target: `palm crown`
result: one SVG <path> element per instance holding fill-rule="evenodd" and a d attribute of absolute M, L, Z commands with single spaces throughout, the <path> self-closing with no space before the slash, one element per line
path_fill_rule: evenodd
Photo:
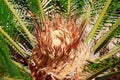
<path fill-rule="evenodd" d="M 118 0 L 98 0 L 100 1 L 94 0 L 83 1 L 59 0 L 27 0 L 23 1 L 15 0 L 1 0 L 0 3 L 2 3 L 0 10 L 0 55 L 1 60 L 0 61 L 0 75 L 1 79 L 12 80 L 17 79 L 32 80 L 30 79 L 37 80 L 70 80 L 89 80 L 94 78 L 100 74 L 105 74 L 100 77 L 100 79 L 104 79 L 107 76 L 114 75 L 119 73 L 119 65 L 120 59 L 118 53 L 120 50 L 119 38 L 120 34 L 120 22 L 119 13 L 120 5 L 119 7 L 120 1 Z M 110 71 L 116 69 L 115 73 Z M 106 71 L 107 74 L 103 73 Z M 110 74 L 107 72 L 112 72 Z"/>

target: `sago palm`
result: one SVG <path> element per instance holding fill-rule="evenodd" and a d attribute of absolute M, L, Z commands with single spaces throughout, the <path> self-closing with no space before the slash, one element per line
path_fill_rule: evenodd
<path fill-rule="evenodd" d="M 23 1 L 15 0 L 1 0 L 0 17 L 0 59 L 1 57 L 0 64 L 0 75 L 1 79 L 10 80 L 68 80 L 90 80 L 94 78 L 98 77 L 98 79 L 105 79 L 107 76 L 108 78 L 112 75 L 120 74 L 119 68 L 120 64 L 119 50 L 120 52 L 120 44 L 119 40 L 120 34 L 120 20 L 119 16 L 120 6 L 119 7 L 120 1 L 118 0 L 88 0 L 74 1 L 68 0 L 27 0 Z"/>

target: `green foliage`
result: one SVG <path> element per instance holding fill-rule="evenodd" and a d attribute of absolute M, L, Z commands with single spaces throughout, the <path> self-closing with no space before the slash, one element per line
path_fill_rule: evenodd
<path fill-rule="evenodd" d="M 114 37 L 110 35 L 115 35 L 116 34 L 113 34 L 118 27 L 120 22 L 120 18 L 118 18 L 118 21 L 117 19 L 115 23 L 110 30 L 103 36 L 102 37 L 101 39 L 97 41 L 97 43 L 93 46 L 92 51 L 96 51 L 95 52 L 100 48 L 99 45 L 100 47 L 103 42 L 104 44 L 105 45 L 104 41 L 106 41 L 107 43 L 106 38 L 107 38 L 110 37 L 111 36 L 112 39 L 112 37 Z M 104 47 L 103 44 L 102 47 Z M 109 40 L 108 41 L 111 39 L 109 38 Z"/>
<path fill-rule="evenodd" d="M 79 16 L 83 13 L 85 12 L 83 10 L 85 6 L 83 5 L 85 5 L 84 0 L 70 0 L 70 8 L 71 6 L 70 12 L 70 16 L 75 16 L 73 17 L 78 16 Z M 68 3 L 67 0 L 57 0 L 54 2 L 56 5 L 56 11 L 57 13 L 61 13 L 63 15 L 67 15 L 68 4 L 67 6 Z"/>
<path fill-rule="evenodd" d="M 105 33 L 106 35 L 105 30 L 108 29 L 110 30 L 115 23 L 115 22 L 118 18 L 120 16 L 119 12 L 120 6 L 119 7 L 120 1 L 116 0 L 113 0 L 110 5 L 106 13 L 105 12 L 105 16 L 97 29 L 96 34 L 95 32 L 95 37 L 94 37 L 96 40 L 97 35 L 98 37 L 101 31 L 104 36 Z M 113 31 L 104 41 L 96 50 L 95 52 L 99 51 L 100 49 L 105 47 L 105 46 L 109 44 L 107 43 L 109 43 L 111 39 L 117 37 L 115 38 L 119 37 L 120 32 L 119 27 L 120 29 L 119 25 L 120 26 L 118 23 L 118 28 L 117 26 L 116 30 Z M 101 35 L 99 38 L 102 37 Z M 102 31 L 103 29 L 103 33 Z"/>
<path fill-rule="evenodd" d="M 18 50 L 5 38 L 4 37 L 4 36 L 0 34 L 0 79 L 11 80 L 20 79 L 18 80 L 26 78 L 28 80 L 30 80 L 30 77 L 27 75 L 29 74 L 19 69 L 12 61 L 13 60 L 9 57 L 11 57 L 9 52 L 9 48 L 7 46 L 9 43 L 17 52 Z M 21 32 L 19 27 L 18 29 L 18 24 L 13 15 L 9 10 L 7 6 L 4 2 L 3 0 L 0 0 L 1 5 L 0 10 L 0 28 L 1 28 L 6 32 L 10 35 L 9 36 L 13 37 L 17 42 L 19 40 L 15 37 L 18 36 L 18 33 Z M 26 73 L 25 77 L 24 75 Z M 17 31 L 18 30 L 20 31 Z M 5 43 L 6 42 L 8 43 Z"/>
<path fill-rule="evenodd" d="M 0 78 L 6 78 L 6 77 L 12 78 L 14 80 L 14 79 L 24 79 L 24 78 L 28 78 L 28 80 L 30 80 L 30 77 L 28 76 L 28 74 L 25 75 L 23 75 L 23 72 L 26 73 L 26 72 L 23 71 L 23 72 L 20 71 L 20 69 L 12 61 L 9 54 L 9 48 L 6 46 L 6 43 L 3 42 L 0 36 L 0 43 L 1 45 L 0 45 Z M 8 78 L 7 80 L 9 80 Z"/>
<path fill-rule="evenodd" d="M 101 13 L 99 13 L 98 19 L 96 21 L 93 27 L 88 35 L 86 39 L 86 40 L 87 45 L 90 41 L 91 43 L 91 40 L 94 36 L 97 29 L 99 25 L 102 21 L 109 6 L 112 0 L 108 0 L 105 4 L 105 5 L 102 10 Z"/>
<path fill-rule="evenodd" d="M 115 65 L 120 63 L 120 58 L 116 58 L 112 57 L 110 58 L 109 58 L 99 62 L 99 61 L 94 62 L 90 62 L 88 61 L 89 64 L 88 65 L 86 69 L 86 72 L 87 70 L 90 74 L 91 73 L 88 78 L 87 80 L 90 80 L 95 77 L 99 74 L 104 72 L 104 71 L 113 69 L 113 68 L 117 66 Z M 92 75 L 91 76 L 91 74 L 92 74 Z"/>
<path fill-rule="evenodd" d="M 2 27 L 5 31 L 9 33 L 9 35 L 13 36 L 15 27 L 16 27 L 15 21 L 12 19 L 14 19 L 13 16 L 8 9 L 4 3 L 4 1 L 2 0 L 0 0 L 1 5 L 0 12 L 0 26 L 2 26 Z M 12 26 L 12 27 L 11 28 L 11 26 Z"/>
<path fill-rule="evenodd" d="M 23 7 L 20 7 L 20 5 L 17 4 L 15 4 L 15 2 L 12 1 L 8 2 L 8 4 L 11 3 L 13 6 L 12 8 L 10 7 L 8 8 L 8 6 L 5 4 L 5 2 L 2 0 L 2 1 L 0 1 L 1 3 L 3 3 L 1 8 L 0 8 L 0 15 L 1 15 L 0 17 L 2 18 L 0 18 L 0 25 L 1 25 L 1 27 L 6 32 L 7 32 L 10 37 L 12 37 L 14 40 L 13 41 L 16 41 L 18 43 L 22 41 L 26 42 L 24 44 L 27 43 L 28 44 L 28 42 L 29 42 L 29 45 L 32 44 L 29 42 L 29 39 L 27 39 L 27 36 L 26 33 L 24 32 L 25 31 L 20 28 L 19 21 L 21 22 L 24 21 L 24 23 L 22 23 L 24 25 L 26 23 L 27 25 L 29 25 L 28 29 L 30 29 L 29 27 L 30 27 L 29 23 L 32 23 L 29 21 L 26 20 L 26 19 L 23 19 L 27 17 L 27 14 L 25 14 L 25 10 L 24 9 L 25 9 L 25 7 L 23 8 Z M 19 18 L 16 19 L 22 19 L 18 21 L 15 19 L 14 15 L 13 14 L 15 14 L 16 15 L 18 13 L 19 16 L 20 16 Z M 9 43 L 8 39 L 3 38 L 5 41 L 13 47 L 15 48 L 15 46 L 11 45 L 11 43 Z M 13 8 L 15 9 L 16 12 L 13 11 L 14 13 L 12 14 L 11 11 L 8 9 L 11 8 L 11 9 Z M 16 8 L 14 8 L 15 6 Z M 25 26 L 24 27 L 25 28 Z M 22 37 L 22 38 L 21 38 Z M 31 37 L 32 38 L 32 37 Z M 17 44 L 16 44 L 17 45 Z M 19 45 L 18 46 L 19 46 Z"/>
<path fill-rule="evenodd" d="M 27 0 L 26 2 L 28 5 L 30 9 L 34 14 L 39 15 L 39 10 L 38 12 L 39 8 L 37 2 L 37 0 Z"/>
<path fill-rule="evenodd" d="M 46 15 L 54 15 L 55 13 L 62 14 L 62 16 L 67 17 L 67 12 L 70 12 L 70 16 L 73 17 L 78 18 L 82 16 L 83 16 L 83 14 L 87 12 L 86 10 L 89 5 L 90 5 L 91 10 L 90 17 L 85 15 L 85 19 L 87 16 L 87 20 L 89 17 L 92 24 L 90 22 L 90 26 L 93 25 L 93 29 L 91 29 L 90 36 L 88 34 L 88 37 L 84 40 L 88 43 L 94 41 L 95 41 L 91 49 L 92 53 L 99 53 L 104 47 L 108 45 L 113 38 L 120 38 L 120 17 L 119 19 L 120 13 L 120 5 L 119 7 L 120 1 L 118 0 L 70 0 L 70 4 L 69 9 L 71 10 L 68 10 L 68 0 L 39 0 L 42 2 L 41 3 L 36 0 L 0 0 L 1 5 L 0 10 L 0 28 L 6 32 L 16 43 L 16 45 L 20 46 L 21 49 L 27 53 L 27 51 L 30 55 L 30 52 L 26 50 L 28 50 L 34 48 L 34 39 L 31 33 L 32 33 L 33 29 L 33 25 L 31 17 L 31 14 L 28 12 L 31 11 L 35 18 L 39 23 Z M 19 79 L 23 80 L 31 80 L 30 76 L 29 76 L 27 71 L 21 67 L 19 67 L 24 65 L 19 64 L 15 64 L 11 58 L 11 56 L 15 56 L 9 53 L 10 49 L 9 51 L 8 45 L 11 45 L 15 50 L 20 52 L 10 41 L 8 38 L 4 38 L 5 34 L 0 34 L 0 74 L 1 80 L 3 78 L 7 80 L 9 77 L 9 80 Z M 120 57 L 114 58 L 112 56 L 119 51 L 120 46 L 120 42 L 117 42 L 111 50 L 105 55 L 104 55 L 100 58 L 97 59 L 101 61 L 96 61 L 94 62 L 88 61 L 87 69 L 86 70 L 91 74 L 88 76 L 88 80 L 94 78 L 98 75 L 104 72 L 113 68 L 117 65 L 118 65 L 120 61 Z M 108 34 L 104 33 L 104 29 L 108 29 Z M 103 31 L 103 35 L 99 36 L 99 32 Z M 98 35 L 100 40 L 95 40 Z M 82 18 L 84 20 L 80 20 L 81 22 L 85 20 Z M 20 44 L 24 46 L 22 46 L 18 45 Z M 26 57 L 23 58 L 27 59 Z"/>
<path fill-rule="evenodd" d="M 13 16 L 7 7 L 7 5 L 5 5 L 3 0 L 1 1 L 0 2 L 3 3 L 0 9 L 0 16 L 1 14 L 0 19 L 0 31 L 3 35 L 2 31 L 3 33 L 3 30 L 8 33 L 9 36 L 12 37 L 13 37 L 17 34 L 18 35 L 18 33 L 16 33 L 19 32 L 15 30 L 18 29 L 17 28 L 17 26 L 16 21 L 15 21 Z M 16 46 L 11 45 L 11 42 L 7 40 L 9 39 L 6 39 L 2 36 L 3 39 L 10 45 L 14 48 Z M 15 33 L 15 31 L 17 32 Z M 14 42 L 13 40 L 12 42 Z M 16 40 L 17 40 L 17 39 L 16 38 Z"/>

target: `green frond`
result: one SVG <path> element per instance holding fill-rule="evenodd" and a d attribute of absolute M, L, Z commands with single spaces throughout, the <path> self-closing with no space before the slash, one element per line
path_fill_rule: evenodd
<path fill-rule="evenodd" d="M 118 19 L 109 31 L 110 32 L 106 32 L 108 33 L 106 34 L 93 46 L 91 50 L 93 52 L 94 50 L 95 52 L 98 47 L 99 49 L 99 47 L 105 40 L 110 34 L 111 36 L 112 31 L 113 33 L 115 29 L 116 31 L 116 29 L 120 23 L 120 18 L 118 18 Z"/>
<path fill-rule="evenodd" d="M 95 43 L 104 35 L 110 30 L 119 16 L 118 11 L 119 13 L 120 5 L 119 7 L 120 1 L 115 0 L 113 1 L 112 1 L 108 9 L 107 8 L 107 12 L 106 12 L 104 17 L 102 21 L 98 27 L 95 33 L 95 37 L 94 35 L 93 39 L 95 42 Z M 107 44 L 111 44 L 111 39 L 114 38 L 118 38 L 120 33 L 119 29 L 119 25 L 104 41 L 95 51 L 94 53 L 98 52 L 99 51 L 105 47 L 109 45 Z"/>
<path fill-rule="evenodd" d="M 1 3 L 0 12 L 0 26 L 2 26 L 2 27 L 5 31 L 9 33 L 9 34 L 11 37 L 14 33 L 14 29 L 16 26 L 14 22 L 12 14 L 10 13 L 8 9 L 5 5 L 3 1 L 4 0 L 1 0 L 0 3 Z M 3 26 L 4 26 L 4 27 L 3 28 Z M 11 26 L 13 27 L 10 27 Z"/>
<path fill-rule="evenodd" d="M 97 29 L 97 31 L 96 31 L 94 39 L 96 39 L 97 38 L 98 40 L 101 36 L 97 34 L 99 34 L 104 35 L 106 31 L 107 30 L 111 28 L 112 27 L 119 16 L 118 11 L 119 13 L 120 5 L 119 7 L 120 1 L 114 0 L 113 0 L 107 10 L 107 12 L 106 12 L 104 17 L 102 21 Z M 99 38 L 98 38 L 98 37 L 99 37 Z"/>
<path fill-rule="evenodd" d="M 79 29 L 81 36 L 80 34 L 80 38 L 82 36 L 84 31 L 86 27 L 89 22 L 90 13 L 91 9 L 90 5 L 88 5 L 85 13 L 84 14 L 84 15 L 81 20 L 80 25 L 80 29 L 79 27 L 80 31 Z"/>
<path fill-rule="evenodd" d="M 105 4 L 104 9 L 103 7 L 102 11 L 97 20 L 91 31 L 88 35 L 85 42 L 88 44 L 90 42 L 94 35 L 98 27 L 104 16 L 104 15 L 106 12 L 111 2 L 111 0 L 108 0 Z"/>
<path fill-rule="evenodd" d="M 9 35 L 3 30 L 2 29 L 0 26 L 0 33 L 13 45 L 25 58 L 26 56 L 25 51 L 16 44 L 13 40 L 13 38 L 12 40 L 10 36 L 9 38 Z"/>
<path fill-rule="evenodd" d="M 4 71 L 6 72 L 2 72 L 5 74 L 3 75 L 7 74 L 11 77 L 15 78 L 16 76 L 16 78 L 19 77 L 20 79 L 20 73 L 16 66 L 12 63 L 10 58 L 9 53 L 7 46 L 4 45 L 6 44 L 2 42 L 0 38 L 0 45 L 1 43 L 0 48 L 0 59 L 1 57 L 0 62 L 1 62 L 0 65 L 4 66 Z"/>
<path fill-rule="evenodd" d="M 101 61 L 113 56 L 115 54 L 120 51 L 120 45 L 116 46 L 113 48 L 107 53 L 101 57 L 96 60 Z"/>
<path fill-rule="evenodd" d="M 43 13 L 44 14 L 52 13 L 53 9 L 53 7 L 54 1 L 52 0 L 27 0 L 26 2 L 29 8 L 29 11 L 30 9 L 35 16 L 40 16 L 40 18 L 44 17 Z"/>
<path fill-rule="evenodd" d="M 89 62 L 89 63 L 86 69 L 88 72 L 89 73 L 90 73 L 88 77 L 87 76 L 87 80 L 90 80 L 94 78 L 100 74 L 101 74 L 106 71 L 109 70 L 110 70 L 120 63 L 120 58 L 109 58 L 107 59 L 102 61 L 98 63 L 99 62 Z"/>
<path fill-rule="evenodd" d="M 22 22 L 20 18 L 17 14 L 15 10 L 13 8 L 8 1 L 9 0 L 4 0 L 4 1 L 10 10 L 17 20 L 19 22 L 20 26 L 26 34 L 30 41 L 33 47 L 35 45 L 34 42 L 33 37 L 29 31 L 28 30 L 24 23 Z"/>
<path fill-rule="evenodd" d="M 2 28 L 8 35 L 14 39 L 14 41 L 18 41 L 16 42 L 20 43 L 20 41 L 29 42 L 29 44 L 32 44 L 28 41 L 30 40 L 26 37 L 26 35 L 22 29 L 21 30 L 20 26 L 18 22 L 13 15 L 12 13 L 11 15 L 11 12 L 6 5 L 3 0 L 1 0 L 0 3 L 2 4 L 0 8 L 0 24 Z M 19 3 L 20 2 L 15 1 L 17 0 L 14 1 L 16 2 L 12 2 L 15 0 L 12 0 L 10 2 L 13 6 L 13 7 L 19 16 L 20 18 L 29 30 L 31 33 L 32 31 L 31 32 L 32 26 L 32 24 L 30 18 L 28 17 L 27 10 L 26 12 L 27 7 L 26 6 L 28 6 L 23 4 L 24 3 L 24 1 Z M 22 35 L 24 38 L 23 40 L 21 37 Z M 22 6 L 23 5 L 24 5 L 24 7 Z"/>
<path fill-rule="evenodd" d="M 79 1 L 75 0 L 76 1 L 72 0 L 57 0 L 52 2 L 53 5 L 56 4 L 55 7 L 56 5 L 55 9 L 56 7 L 56 13 L 62 14 L 63 16 L 67 17 L 70 12 L 70 16 L 73 17 L 82 16 L 80 15 L 86 11 L 83 11 L 85 6 L 84 0 L 77 0 Z"/>

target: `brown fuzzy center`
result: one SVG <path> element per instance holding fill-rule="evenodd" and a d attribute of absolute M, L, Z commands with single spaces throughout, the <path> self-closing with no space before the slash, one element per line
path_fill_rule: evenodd
<path fill-rule="evenodd" d="M 33 51 L 30 61 L 30 69 L 32 73 L 34 80 L 41 80 L 45 79 L 46 75 L 50 74 L 51 75 L 51 79 L 48 80 L 54 80 L 67 78 L 68 75 L 74 79 L 76 78 L 76 75 L 79 75 L 81 71 L 80 60 L 81 52 L 84 54 L 85 53 L 84 49 L 86 48 L 81 47 L 81 43 L 83 47 L 84 46 L 80 39 L 80 32 L 78 28 L 77 26 L 76 28 L 76 23 L 75 21 L 71 19 L 70 21 L 66 22 L 66 20 L 60 18 L 56 18 L 56 19 L 52 21 L 48 20 L 44 23 L 43 28 L 40 30 L 39 31 L 37 27 L 36 34 L 37 44 Z M 80 50 L 84 50 L 82 51 Z"/>

